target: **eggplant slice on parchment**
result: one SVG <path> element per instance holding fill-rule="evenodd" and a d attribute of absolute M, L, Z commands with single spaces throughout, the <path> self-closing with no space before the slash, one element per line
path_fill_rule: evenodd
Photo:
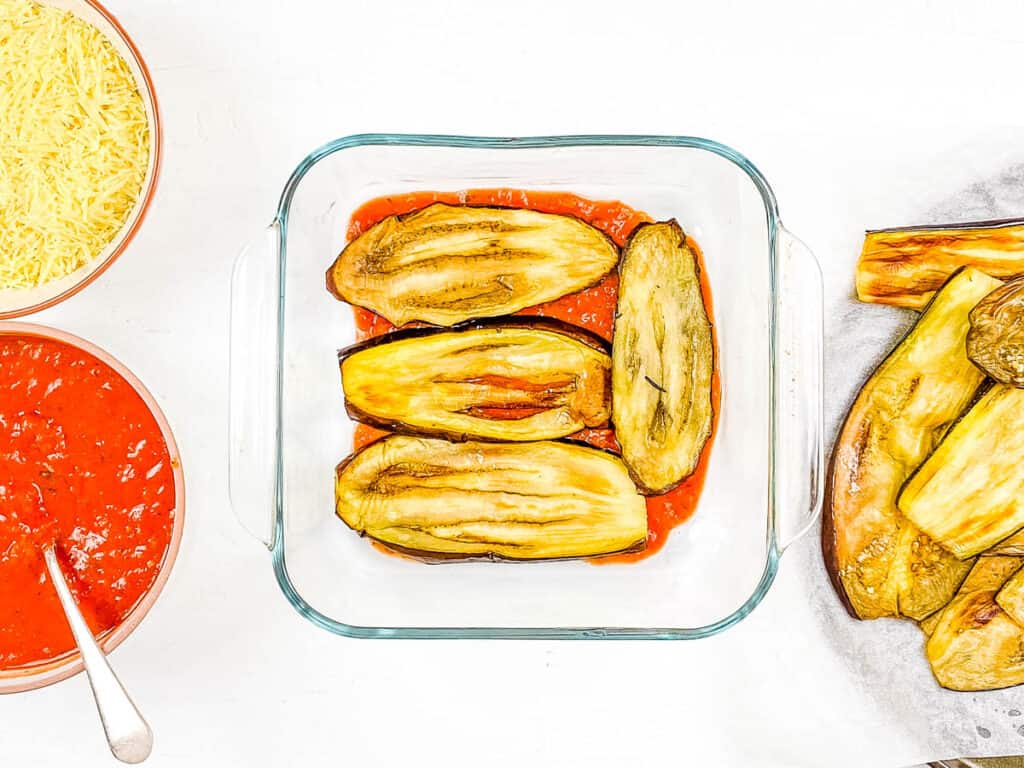
<path fill-rule="evenodd" d="M 949 277 L 963 267 L 974 267 L 995 278 L 1005 279 L 1024 274 L 1024 219 L 1009 219 L 867 231 L 856 271 L 856 291 L 861 301 L 922 310 Z"/>
<path fill-rule="evenodd" d="M 583 429 L 605 426 L 610 416 L 611 362 L 606 342 L 584 330 L 562 322 L 538 318 L 504 319 L 499 322 L 473 321 L 449 330 L 422 328 L 399 331 L 358 344 L 338 353 L 348 414 L 356 420 L 393 431 L 462 440 L 470 438 L 504 441 L 526 441 L 562 438 Z"/>
<path fill-rule="evenodd" d="M 998 544 L 1024 527 L 1024 474 L 1020 471 L 1024 460 L 1024 389 L 996 384 L 981 396 L 957 422 L 902 489 L 898 504 L 902 513 L 946 549 L 961 559 L 972 557 Z"/>
<path fill-rule="evenodd" d="M 619 269 L 620 278 L 612 357 L 612 418 L 624 460 L 638 486 L 647 494 L 665 494 L 694 472 L 713 427 L 713 405 L 714 345 L 711 324 L 703 301 L 698 262 L 677 222 L 673 221 L 640 225 L 628 240 Z"/>
<path fill-rule="evenodd" d="M 1010 557 L 985 557 L 979 559 L 957 594 L 934 618 L 928 620 L 926 654 L 936 680 L 947 689 L 966 691 L 992 690 L 1024 683 L 1024 628 L 1015 620 L 1012 602 L 1019 587 L 1022 559 Z"/>
<path fill-rule="evenodd" d="M 373 311 L 398 326 L 417 321 L 448 327 L 470 319 L 506 315 L 595 285 L 618 264 L 620 250 L 605 233 L 573 216 L 546 213 L 525 209 L 461 206 L 436 203 L 413 213 L 385 218 L 349 243 L 327 272 L 327 287 L 337 298 Z"/>
<path fill-rule="evenodd" d="M 568 443 L 546 441 L 527 443 L 460 442 L 396 435 L 376 441 L 344 462 L 337 468 L 335 485 L 336 513 L 350 528 L 398 550 L 428 560 L 479 558 L 529 560 L 586 557 L 644 549 L 647 533 L 647 508 L 618 456 L 596 449 Z"/>
<path fill-rule="evenodd" d="M 929 537 L 901 513 L 896 503 L 902 487 L 929 455 L 975 396 L 985 376 L 968 358 L 965 345 L 971 308 L 1002 282 L 975 269 L 967 267 L 953 276 L 940 290 L 910 332 L 869 377 L 854 402 L 834 446 L 828 473 L 822 521 L 822 548 L 832 583 L 852 616 L 863 619 L 902 616 L 921 620 L 949 602 L 971 567 L 972 560 L 960 560 Z"/>

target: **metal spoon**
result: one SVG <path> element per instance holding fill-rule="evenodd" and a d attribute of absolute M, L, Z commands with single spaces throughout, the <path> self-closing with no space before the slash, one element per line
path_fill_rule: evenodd
<path fill-rule="evenodd" d="M 134 764 L 143 762 L 151 753 L 153 741 L 152 731 L 110 666 L 103 652 L 98 646 L 73 597 L 58 563 L 53 547 L 47 545 L 43 551 L 46 565 L 80 652 L 110 749 L 114 756 L 122 762 Z"/>

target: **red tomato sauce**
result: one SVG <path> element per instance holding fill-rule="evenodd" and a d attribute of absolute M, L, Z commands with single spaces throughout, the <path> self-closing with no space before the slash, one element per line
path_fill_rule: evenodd
<path fill-rule="evenodd" d="M 176 500 L 172 461 L 158 423 L 143 400 L 122 376 L 95 356 L 59 341 L 29 336 L 0 335 L 0 628 L 0 669 L 12 669 L 54 660 L 76 647 L 42 558 L 42 547 L 52 543 L 64 574 L 94 635 L 118 626 L 155 581 L 172 536 Z"/>
<path fill-rule="evenodd" d="M 550 213 L 574 215 L 606 233 L 617 245 L 623 246 L 637 225 L 652 221 L 649 216 L 618 201 L 594 201 L 570 193 L 508 189 L 477 189 L 458 192 L 419 192 L 376 198 L 365 203 L 353 213 L 346 234 L 350 241 L 389 215 L 406 214 L 436 202 L 526 208 Z M 705 445 L 695 472 L 675 489 L 665 494 L 647 497 L 648 525 L 647 547 L 643 552 L 594 558 L 593 562 L 631 562 L 651 556 L 664 545 L 672 529 L 689 518 L 695 511 L 705 480 L 709 455 L 717 427 L 721 396 L 720 376 L 716 365 L 713 380 L 712 398 L 715 416 L 712 435 Z M 585 328 L 611 341 L 617 297 L 618 275 L 613 272 L 594 286 L 541 305 L 524 309 L 516 314 L 552 317 Z M 358 340 L 366 339 L 394 330 L 394 326 L 385 319 L 366 309 L 354 307 Z M 586 429 L 571 437 L 591 445 L 618 453 L 620 449 L 612 429 Z M 703 298 L 710 317 L 714 318 L 712 299 L 701 250 L 694 240 L 686 238 L 697 257 L 700 268 Z M 360 423 L 355 430 L 354 442 L 356 450 L 389 433 Z M 713 338 L 717 360 L 717 339 Z"/>

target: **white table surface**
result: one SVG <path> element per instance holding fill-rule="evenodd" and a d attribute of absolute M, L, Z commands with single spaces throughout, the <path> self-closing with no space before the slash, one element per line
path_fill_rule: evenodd
<path fill-rule="evenodd" d="M 136 242 L 104 278 L 65 305 L 31 318 L 86 336 L 118 356 L 150 386 L 176 430 L 187 476 L 187 526 L 177 565 L 162 597 L 139 630 L 111 657 L 157 732 L 152 766 L 372 766 L 423 765 L 656 766 L 669 762 L 717 766 L 899 766 L 926 758 L 937 735 L 916 717 L 894 728 L 892 712 L 856 683 L 850 649 L 826 642 L 824 625 L 845 620 L 836 610 L 820 616 L 806 596 L 822 587 L 813 537 L 787 554 L 771 594 L 747 620 L 718 638 L 690 643 L 357 641 L 334 637 L 300 618 L 278 591 L 267 554 L 238 527 L 230 511 L 226 484 L 227 310 L 229 270 L 240 245 L 269 221 L 285 178 L 306 152 L 329 139 L 362 131 L 441 132 L 499 135 L 614 132 L 700 134 L 733 145 L 759 165 L 776 191 L 785 223 L 814 249 L 825 267 L 827 302 L 839 312 L 850 303 L 852 266 L 864 227 L 906 223 L 968 185 L 1024 160 L 1024 6 L 1017 3 L 861 2 L 842 8 L 820 2 L 507 2 L 279 0 L 110 0 L 152 68 L 166 126 L 165 161 L 157 198 Z M 83 676 L 41 691 L 0 698 L 0 766 L 111 766 Z M 845 402 L 857 383 L 841 376 L 845 360 L 829 358 L 833 396 Z M 993 712 L 989 730 L 1007 727 L 1005 713 Z"/>

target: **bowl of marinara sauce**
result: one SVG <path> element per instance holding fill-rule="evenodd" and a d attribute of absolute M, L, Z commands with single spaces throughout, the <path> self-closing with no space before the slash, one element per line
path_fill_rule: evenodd
<path fill-rule="evenodd" d="M 179 546 L 184 519 L 184 483 L 178 451 L 168 423 L 152 396 L 130 371 L 104 351 L 71 334 L 38 325 L 0 322 L 0 694 L 38 688 L 76 674 L 83 666 L 43 560 L 42 547 L 52 541 L 61 568 L 89 626 L 107 653 L 121 643 L 143 619 L 167 580 Z"/>

